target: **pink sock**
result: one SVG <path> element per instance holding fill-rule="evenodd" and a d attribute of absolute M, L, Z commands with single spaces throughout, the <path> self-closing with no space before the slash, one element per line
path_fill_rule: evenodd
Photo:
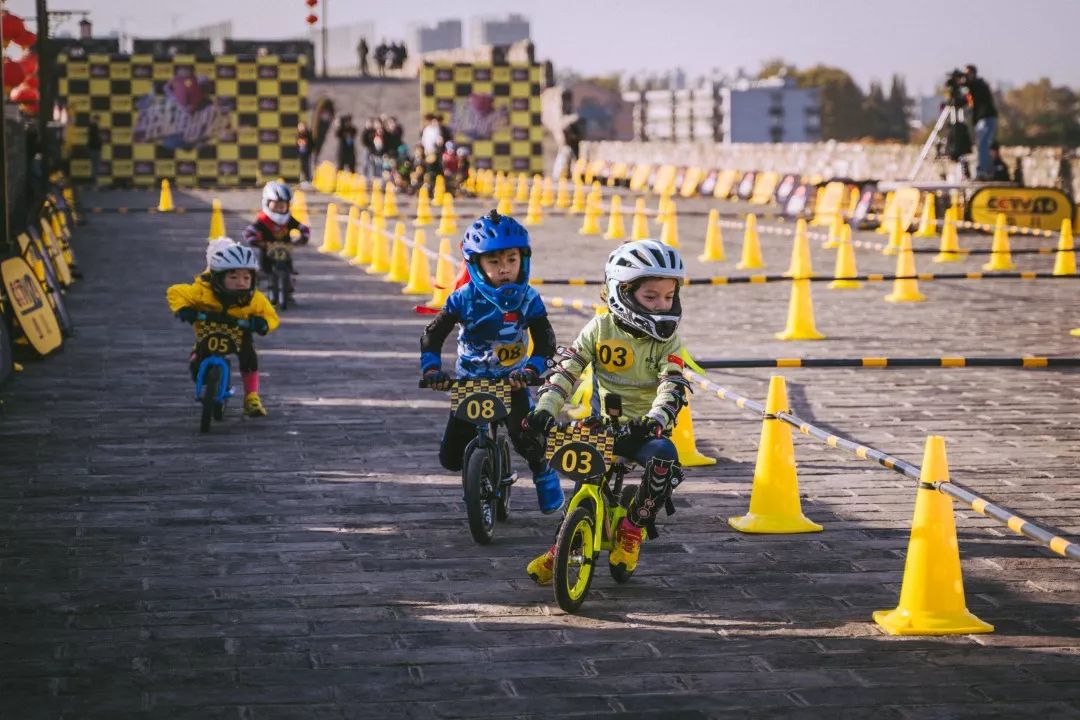
<path fill-rule="evenodd" d="M 258 371 L 245 371 L 241 373 L 244 390 L 245 395 L 259 392 L 259 376 Z"/>

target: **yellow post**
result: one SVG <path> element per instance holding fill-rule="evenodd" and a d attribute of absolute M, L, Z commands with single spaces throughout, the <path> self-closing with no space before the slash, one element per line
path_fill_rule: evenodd
<path fill-rule="evenodd" d="M 822 531 L 823 527 L 803 516 L 799 492 L 794 448 L 790 425 L 774 417 L 777 413 L 790 411 L 784 376 L 772 375 L 770 381 L 766 405 L 766 415 L 762 426 L 748 512 L 745 516 L 728 518 L 729 525 L 740 532 L 749 533 L 790 534 Z"/>
<path fill-rule="evenodd" d="M 933 486 L 937 483 L 946 483 L 950 481 L 944 438 L 940 436 L 928 436 L 925 446 L 898 606 L 894 609 L 873 612 L 873 620 L 890 635 L 955 635 L 993 632 L 994 627 L 970 613 L 966 605 L 952 500 Z"/>

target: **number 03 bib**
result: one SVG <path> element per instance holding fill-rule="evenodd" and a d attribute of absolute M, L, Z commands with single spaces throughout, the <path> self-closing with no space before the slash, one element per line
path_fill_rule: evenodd
<path fill-rule="evenodd" d="M 595 350 L 595 361 L 604 369 L 610 372 L 617 373 L 625 372 L 634 365 L 634 351 L 627 342 L 617 339 L 606 339 L 597 344 Z"/>

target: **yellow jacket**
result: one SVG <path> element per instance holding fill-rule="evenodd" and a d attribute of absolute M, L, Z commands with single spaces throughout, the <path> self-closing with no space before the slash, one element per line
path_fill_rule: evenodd
<path fill-rule="evenodd" d="M 205 312 L 222 312 L 222 305 L 213 292 L 207 277 L 203 274 L 196 277 L 192 284 L 178 284 L 170 286 L 165 293 L 170 310 L 174 313 L 184 307 L 188 307 Z M 264 294 L 256 290 L 250 303 L 243 306 L 233 306 L 228 309 L 227 314 L 238 319 L 244 319 L 256 316 L 265 319 L 271 333 L 279 326 L 279 318 L 273 306 Z"/>

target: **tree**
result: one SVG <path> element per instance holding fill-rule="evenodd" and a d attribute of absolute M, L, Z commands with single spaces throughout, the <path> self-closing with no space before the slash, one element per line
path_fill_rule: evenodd
<path fill-rule="evenodd" d="M 998 140 L 1002 145 L 1055 146 L 1077 147 L 1080 143 L 1080 99 L 1069 87 L 1054 87 L 1046 77 L 1009 91 L 996 99 L 1000 117 Z"/>
<path fill-rule="evenodd" d="M 893 74 L 890 92 L 885 104 L 886 108 L 886 125 L 888 132 L 887 138 L 896 139 L 902 142 L 907 142 L 910 134 L 909 115 L 912 102 L 906 91 L 906 84 L 903 77 Z"/>
<path fill-rule="evenodd" d="M 788 63 L 780 57 L 768 59 L 764 61 L 758 74 L 758 79 L 765 79 L 779 75 L 794 75 L 796 72 L 796 66 Z"/>
<path fill-rule="evenodd" d="M 884 140 L 890 137 L 890 131 L 889 111 L 884 92 L 880 83 L 873 81 L 870 85 L 863 107 L 866 135 L 875 140 Z"/>
<path fill-rule="evenodd" d="M 818 88 L 820 92 L 821 112 L 821 139 L 848 140 L 857 139 L 867 134 L 863 108 L 864 97 L 861 90 L 848 73 L 839 68 L 822 65 L 817 65 L 795 73 L 799 86 Z"/>

